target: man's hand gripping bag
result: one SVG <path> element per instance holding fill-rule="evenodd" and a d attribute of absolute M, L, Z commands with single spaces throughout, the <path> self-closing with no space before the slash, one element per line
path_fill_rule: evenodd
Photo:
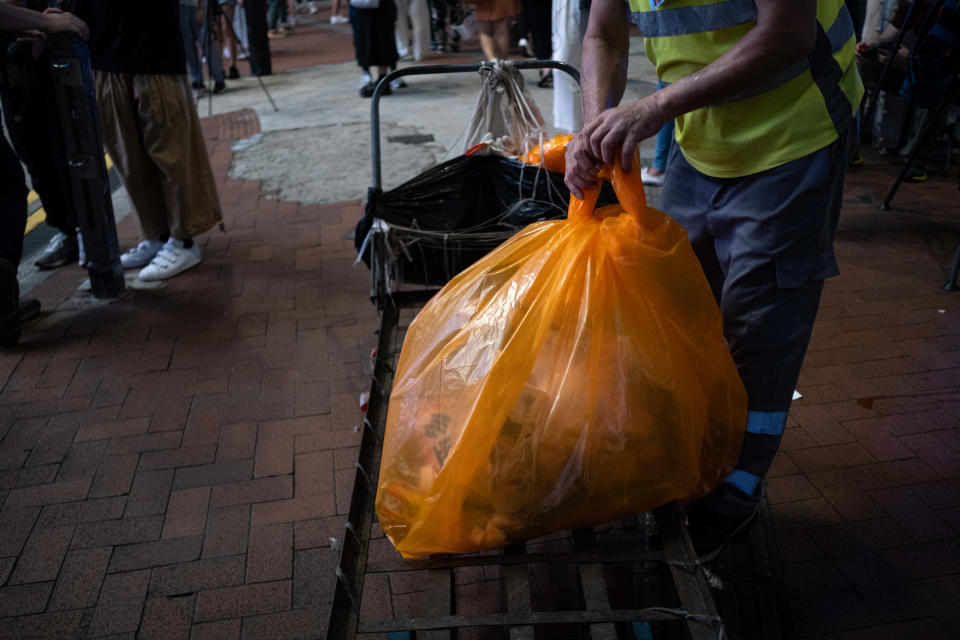
<path fill-rule="evenodd" d="M 404 557 L 487 549 L 565 529 L 585 527 L 650 510 L 673 500 L 687 502 L 706 496 L 735 466 L 741 447 L 746 416 L 746 394 L 723 339 L 720 313 L 684 230 L 665 213 L 647 208 L 638 170 L 625 176 L 619 167 L 613 173 L 613 184 L 620 203 L 593 211 L 597 193 L 571 201 L 567 219 L 532 224 L 448 283 L 420 312 L 407 332 L 390 398 L 376 504 L 380 525 Z"/>

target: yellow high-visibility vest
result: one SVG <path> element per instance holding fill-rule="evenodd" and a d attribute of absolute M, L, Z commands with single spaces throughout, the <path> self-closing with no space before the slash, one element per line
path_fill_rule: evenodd
<path fill-rule="evenodd" d="M 688 162 L 700 172 L 718 178 L 742 177 L 775 167 L 815 152 L 835 141 L 851 124 L 864 90 L 855 61 L 855 38 L 852 20 L 842 0 L 817 0 L 818 33 L 815 48 L 809 56 L 770 77 L 760 79 L 753 88 L 721 104 L 698 109 L 677 118 L 675 138 Z M 644 35 L 646 55 L 656 65 L 658 77 L 668 84 L 694 73 L 726 53 L 756 25 L 757 11 L 754 0 L 628 0 L 631 17 Z"/>

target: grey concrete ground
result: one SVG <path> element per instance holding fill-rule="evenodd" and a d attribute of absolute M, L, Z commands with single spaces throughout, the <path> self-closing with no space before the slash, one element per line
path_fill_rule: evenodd
<path fill-rule="evenodd" d="M 370 100 L 358 97 L 358 68 L 351 62 L 271 75 L 262 79 L 280 110 L 275 112 L 254 77 L 231 82 L 228 93 L 200 101 L 200 116 L 251 108 L 257 112 L 263 133 L 257 142 L 235 153 L 230 177 L 261 180 L 267 189 L 277 190 L 281 199 L 310 203 L 335 202 L 362 198 L 371 182 L 370 127 Z M 381 101 L 384 187 L 394 186 L 461 151 L 458 142 L 474 109 L 480 87 L 478 75 L 461 75 L 407 77 L 408 86 Z M 656 78 L 652 65 L 645 59 L 639 37 L 633 43 L 626 99 L 641 97 L 655 90 Z M 536 71 L 528 71 L 529 92 L 544 115 L 550 135 L 561 132 L 550 126 L 553 92 L 535 87 Z M 408 135 L 434 136 L 432 142 L 417 144 L 392 141 L 388 138 Z M 644 142 L 642 156 L 653 157 L 653 141 Z"/>

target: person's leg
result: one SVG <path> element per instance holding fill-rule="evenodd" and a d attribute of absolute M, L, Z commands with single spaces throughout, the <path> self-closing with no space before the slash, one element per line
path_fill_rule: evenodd
<path fill-rule="evenodd" d="M 134 90 L 144 143 L 151 162 L 162 177 L 163 201 L 170 238 L 151 263 L 140 272 L 140 280 L 156 280 L 171 277 L 199 263 L 201 259 L 199 246 L 193 242 L 193 237 L 210 229 L 222 220 L 221 209 L 195 106 L 190 97 L 185 77 L 172 75 L 136 75 Z"/>
<path fill-rule="evenodd" d="M 524 0 L 523 5 L 527 28 L 530 33 L 534 55 L 538 59 L 552 59 L 552 44 L 551 40 L 552 26 L 552 6 L 550 0 Z"/>
<path fill-rule="evenodd" d="M 814 323 L 824 279 L 837 273 L 833 245 L 851 136 L 847 134 L 833 144 L 809 156 L 765 172 L 735 180 L 715 180 L 697 173 L 685 160 L 676 144 L 670 154 L 661 204 L 686 230 L 720 305 L 726 339 L 748 395 L 748 414 L 742 454 L 735 469 L 708 498 L 688 509 L 691 537 L 702 560 L 715 556 L 725 542 L 750 521 L 760 497 L 760 484 L 778 449 L 792 397 Z"/>
<path fill-rule="evenodd" d="M 439 51 L 446 51 L 449 44 L 449 25 L 452 20 L 450 20 L 450 6 L 447 0 L 436 0 L 435 4 L 436 16 L 434 36 L 434 48 Z"/>
<path fill-rule="evenodd" d="M 54 137 L 59 129 L 55 124 L 52 88 L 45 86 L 0 88 L 5 123 L 14 152 L 29 172 L 32 186 L 40 198 L 46 213 L 46 223 L 61 232 L 74 237 L 76 226 L 71 207 L 69 178 L 59 171 L 56 160 L 56 150 L 62 143 Z"/>
<path fill-rule="evenodd" d="M 221 29 L 225 39 L 230 56 L 229 75 L 230 79 L 237 79 L 239 75 L 236 65 L 238 58 L 238 44 L 234 32 L 233 26 L 235 19 L 236 9 L 236 5 L 229 1 L 225 1 L 220 4 L 223 15 Z"/>
<path fill-rule="evenodd" d="M 671 119 L 661 127 L 656 137 L 655 157 L 650 171 L 651 175 L 659 177 L 665 175 L 667 163 L 667 158 L 674 141 L 675 121 Z"/>
<path fill-rule="evenodd" d="M 395 35 L 396 47 L 399 55 L 403 57 L 409 54 L 410 46 L 410 33 L 411 31 L 409 21 L 409 0 L 396 0 L 397 16 L 395 23 Z"/>
<path fill-rule="evenodd" d="M 297 0 L 288 0 L 286 11 L 287 18 L 285 22 L 288 27 L 292 28 L 295 26 L 297 19 L 296 17 L 297 13 Z"/>
<path fill-rule="evenodd" d="M 809 156 L 765 172 L 717 186 L 707 218 L 714 240 L 714 247 L 725 272 L 720 302 L 726 339 L 748 394 L 748 416 L 742 453 L 737 467 L 702 505 L 728 518 L 743 518 L 753 513 L 760 494 L 760 483 L 777 452 L 818 307 L 824 279 L 838 273 L 832 246 L 842 200 L 842 189 L 852 135 L 847 133 L 833 144 Z"/>
<path fill-rule="evenodd" d="M 180 19 L 181 35 L 186 56 L 187 70 L 193 86 L 197 89 L 203 85 L 202 70 L 198 54 L 197 44 L 199 36 L 199 31 L 196 19 L 197 8 L 180 4 Z"/>
<path fill-rule="evenodd" d="M 268 11 L 267 15 L 268 29 L 270 31 L 276 31 L 279 24 L 280 14 L 280 5 L 285 0 L 269 0 Z"/>
<path fill-rule="evenodd" d="M 21 164 L 4 136 L 0 136 L 0 174 L 3 178 L 0 182 L 0 259 L 5 260 L 16 269 L 22 257 L 23 241 L 27 212 L 27 191 L 25 177 Z"/>
<path fill-rule="evenodd" d="M 22 255 L 24 233 L 27 215 L 27 191 L 25 177 L 21 164 L 4 136 L 0 135 L 0 174 L 4 177 L 0 181 L 0 347 L 11 347 L 16 345 L 20 337 L 21 315 L 23 311 L 17 277 L 17 271 Z M 38 303 L 30 300 L 30 305 L 36 307 L 35 311 L 39 309 Z"/>
<path fill-rule="evenodd" d="M 423 57 L 430 47 L 430 15 L 427 0 L 409 0 L 409 14 L 412 27 L 412 52 L 414 60 L 421 61 Z"/>
<path fill-rule="evenodd" d="M 480 43 L 485 59 L 491 61 L 497 59 L 497 51 L 495 43 L 496 22 L 490 21 L 479 21 L 480 31 L 479 36 Z"/>
<path fill-rule="evenodd" d="M 671 119 L 661 127 L 657 134 L 656 138 L 655 153 L 654 160 L 651 166 L 642 168 L 641 175 L 644 185 L 655 186 L 662 185 L 666 170 L 668 155 L 672 146 L 674 133 L 675 122 Z M 662 89 L 665 85 L 663 81 L 658 79 L 657 88 Z"/>
<path fill-rule="evenodd" d="M 144 146 L 150 161 L 161 176 L 163 206 L 170 235 L 181 240 L 186 240 L 215 226 L 222 217 L 211 168 L 197 114 L 182 76 L 170 75 L 142 75 L 135 78 L 134 91 L 137 102 L 137 113 L 142 132 Z"/>
<path fill-rule="evenodd" d="M 6 126 L 15 154 L 28 170 L 33 188 L 38 195 L 46 214 L 46 224 L 58 230 L 34 263 L 42 269 L 52 269 L 79 260 L 79 248 L 71 188 L 51 87 L 39 83 L 32 87 L 1 87 L 0 94 Z"/>
<path fill-rule="evenodd" d="M 135 221 L 138 225 L 142 242 L 136 247 L 120 257 L 124 268 L 134 268 L 143 266 L 153 258 L 162 244 L 159 240 L 170 235 L 162 185 L 165 179 L 151 160 L 144 145 L 136 100 L 133 89 L 134 75 L 96 71 L 95 77 L 103 143 L 116 168 L 117 174 L 128 192 Z"/>
<path fill-rule="evenodd" d="M 504 17 L 494 23 L 494 30 L 493 39 L 494 51 L 496 59 L 504 59 L 508 58 L 510 50 L 510 27 L 511 17 Z"/>
<path fill-rule="evenodd" d="M 222 91 L 224 86 L 225 75 L 221 58 L 221 47 L 215 36 L 215 24 L 211 19 L 211 15 L 207 13 L 204 19 L 204 23 L 200 31 L 201 44 L 201 48 L 207 61 L 208 69 L 210 76 L 214 81 L 215 85 L 214 92 Z"/>

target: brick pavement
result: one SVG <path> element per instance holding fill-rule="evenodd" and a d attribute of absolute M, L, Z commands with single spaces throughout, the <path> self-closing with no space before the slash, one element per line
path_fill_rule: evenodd
<path fill-rule="evenodd" d="M 74 299 L 81 272 L 62 269 L 34 292 L 49 312 L 26 335 L 20 347 L 0 355 L 0 637 L 78 637 L 235 638 L 319 637 L 326 617 L 335 560 L 329 539 L 341 533 L 350 483 L 357 444 L 358 394 L 368 386 L 366 356 L 374 342 L 375 316 L 365 295 L 368 273 L 352 266 L 355 250 L 346 235 L 361 213 L 357 202 L 312 207 L 274 200 L 254 182 L 227 179 L 233 140 L 254 134 L 260 126 L 249 110 L 202 121 L 225 212 L 226 232 L 214 231 L 202 239 L 204 265 L 179 277 L 163 289 L 129 292 L 112 304 Z M 122 247 L 136 241 L 132 217 L 117 227 Z"/>
<path fill-rule="evenodd" d="M 943 639 L 960 637 L 960 296 L 941 290 L 960 237 L 957 221 L 960 208 L 954 169 L 951 179 L 935 177 L 925 185 L 903 185 L 888 213 L 877 209 L 900 167 L 874 155 L 863 170 L 849 175 L 836 247 L 842 275 L 827 282 L 816 326 L 799 384 L 803 398 L 794 403 L 782 448 L 769 477 L 769 494 L 785 566 L 785 587 L 797 636 L 841 640 L 904 638 Z"/>
<path fill-rule="evenodd" d="M 357 448 L 357 395 L 366 388 L 375 317 L 367 298 L 367 270 L 353 267 L 354 251 L 346 235 L 360 214 L 359 202 L 310 207 L 274 199 L 255 182 L 227 179 L 231 142 L 259 130 L 253 112 L 239 112 L 202 121 L 226 214 L 226 230 L 203 237 L 204 264 L 158 290 L 131 291 L 114 304 L 74 299 L 80 273 L 63 268 L 35 291 L 48 312 L 26 332 L 22 346 L 0 354 L 0 638 L 321 638 L 332 592 L 335 555 L 329 540 L 342 533 Z M 934 639 L 960 637 L 960 295 L 940 291 L 958 236 L 956 182 L 939 179 L 903 188 L 891 213 L 875 207 L 897 168 L 871 157 L 866 170 L 850 175 L 837 246 L 843 275 L 829 281 L 781 452 L 770 474 L 769 490 L 785 572 L 784 590 L 797 637 L 840 640 L 901 638 Z M 365 615 L 375 619 L 422 611 L 426 583 L 421 576 L 375 576 L 365 586 Z M 497 572 L 468 568 L 455 573 L 461 612 L 495 610 L 502 605 Z M 273 43 L 275 70 L 286 69 L 281 44 L 297 56 L 297 38 L 322 40 L 321 26 Z M 125 247 L 136 239 L 131 219 L 117 229 Z M 388 541 L 376 538 L 371 557 L 392 553 Z M 348 39 L 330 48 L 342 58 Z M 296 65 L 320 59 L 304 53 Z"/>

